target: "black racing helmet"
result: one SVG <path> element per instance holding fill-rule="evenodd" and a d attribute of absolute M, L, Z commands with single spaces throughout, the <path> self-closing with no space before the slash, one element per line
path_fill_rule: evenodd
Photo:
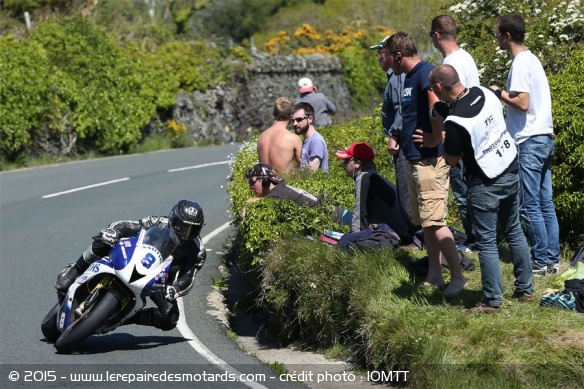
<path fill-rule="evenodd" d="M 199 235 L 204 224 L 204 217 L 203 210 L 198 203 L 190 200 L 181 200 L 174 206 L 169 215 L 169 223 L 170 227 L 181 240 L 189 240 L 193 239 Z"/>

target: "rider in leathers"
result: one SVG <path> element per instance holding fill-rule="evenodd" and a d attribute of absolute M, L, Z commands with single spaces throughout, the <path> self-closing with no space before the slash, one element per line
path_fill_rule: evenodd
<path fill-rule="evenodd" d="M 181 241 L 173 253 L 173 259 L 170 271 L 170 280 L 176 280 L 166 287 L 164 294 L 153 294 L 150 299 L 156 304 L 157 308 L 147 308 L 140 311 L 133 317 L 127 320 L 122 324 L 137 324 L 153 326 L 165 331 L 175 328 L 179 317 L 179 312 L 176 298 L 187 294 L 193 286 L 195 276 L 204 264 L 206 257 L 206 251 L 199 235 L 204 223 L 203 210 L 197 202 L 186 200 L 180 200 L 173 208 L 168 217 L 160 216 L 150 216 L 137 221 L 120 221 L 112 223 L 93 238 L 93 243 L 80 257 L 74 264 L 70 264 L 58 275 L 55 287 L 62 298 L 69 287 L 93 262 L 107 255 L 120 238 L 137 236 L 142 229 L 147 229 L 156 226 L 172 229 Z"/>

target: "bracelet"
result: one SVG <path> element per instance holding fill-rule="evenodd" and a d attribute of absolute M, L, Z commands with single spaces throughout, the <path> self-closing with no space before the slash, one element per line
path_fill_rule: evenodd
<path fill-rule="evenodd" d="M 502 91 L 504 91 L 500 88 L 499 88 L 494 91 L 494 92 L 498 98 L 499 99 L 501 99 Z"/>

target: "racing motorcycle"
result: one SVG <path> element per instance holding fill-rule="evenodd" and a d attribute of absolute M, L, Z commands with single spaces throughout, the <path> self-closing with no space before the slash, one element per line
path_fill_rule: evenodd
<path fill-rule="evenodd" d="M 69 353 L 89 336 L 96 334 L 104 334 L 118 327 L 146 306 L 146 297 L 156 293 L 163 293 L 169 282 L 169 275 L 173 252 L 178 245 L 179 239 L 171 229 L 159 227 L 154 227 L 147 230 L 142 230 L 137 237 L 123 238 L 113 247 L 108 256 L 95 262 L 82 274 L 74 282 L 65 293 L 58 293 L 59 301 L 44 318 L 41 324 L 42 332 L 46 339 L 53 343 L 59 353 Z"/>

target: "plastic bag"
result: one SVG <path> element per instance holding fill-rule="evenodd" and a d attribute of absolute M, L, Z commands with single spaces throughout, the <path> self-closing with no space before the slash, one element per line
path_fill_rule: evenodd
<path fill-rule="evenodd" d="M 584 262 L 578 262 L 575 267 L 572 267 L 560 275 L 552 282 L 552 286 L 557 289 L 564 289 L 564 283 L 566 280 L 577 279 L 584 279 Z"/>

